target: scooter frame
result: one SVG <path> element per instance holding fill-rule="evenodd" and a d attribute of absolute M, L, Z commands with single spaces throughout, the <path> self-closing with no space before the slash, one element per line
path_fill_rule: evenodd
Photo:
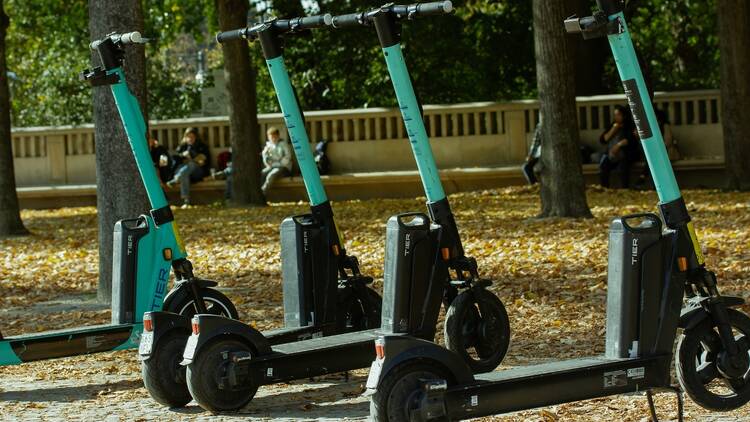
<path fill-rule="evenodd" d="M 748 317 L 733 308 L 744 303 L 744 299 L 719 295 L 714 273 L 705 268 L 705 262 L 690 218 L 676 181 L 623 14 L 624 2 L 619 0 L 597 0 L 602 13 L 586 18 L 569 17 L 565 23 L 568 32 L 583 34 L 585 39 L 607 35 L 632 110 L 660 201 L 661 215 L 667 227 L 661 240 L 665 261 L 647 263 L 648 251 L 640 251 L 642 278 L 639 337 L 631 358 L 621 358 L 621 347 L 608 339 L 606 355 L 511 369 L 505 371 L 475 376 L 464 366 L 458 357 L 433 343 L 403 336 L 384 336 L 377 341 L 378 347 L 368 380 L 366 394 L 372 396 L 371 417 L 379 421 L 378 394 L 387 395 L 381 388 L 405 379 L 408 366 L 423 362 L 434 367 L 441 377 L 420 381 L 410 400 L 409 420 L 453 420 L 477 417 L 624 393 L 671 387 L 672 352 L 678 328 L 688 331 L 708 321 L 718 330 L 724 352 L 725 370 L 746 373 L 748 366 L 748 338 L 735 340 L 730 320 Z M 680 312 L 684 296 L 689 300 Z"/>
<path fill-rule="evenodd" d="M 458 289 L 484 289 L 490 282 L 479 279 L 476 260 L 465 256 L 456 224 L 442 186 L 421 115 L 421 108 L 416 98 L 400 49 L 385 44 L 383 47 L 413 151 L 428 200 L 427 204 L 437 243 L 429 266 L 429 283 L 421 288 L 425 294 L 423 302 L 411 302 L 409 323 L 405 326 L 387 318 L 384 310 L 383 325 L 380 329 L 339 335 L 272 347 L 262 333 L 239 322 L 220 317 L 198 315 L 193 318 L 193 333 L 185 349 L 183 364 L 188 365 L 188 384 L 201 375 L 194 372 L 192 367 L 197 356 L 208 346 L 230 338 L 240 339 L 251 347 L 251 352 L 227 352 L 221 380 L 227 390 L 254 388 L 264 385 L 366 367 L 374 339 L 383 332 L 404 333 L 428 340 L 433 340 L 441 303 L 449 304 L 458 294 Z M 282 48 L 277 44 L 278 36 L 289 29 L 286 21 L 273 21 L 250 28 L 232 31 L 231 37 L 260 39 L 273 80 L 288 80 L 282 57 Z M 301 113 L 291 112 L 281 106 L 287 120 L 293 127 L 305 128 Z M 397 282 L 397 291 L 391 293 L 385 292 L 384 309 L 395 305 L 389 303 L 389 297 L 403 297 L 405 288 Z M 298 104 L 289 85 L 286 91 L 280 90 L 280 96 L 285 96 L 288 104 Z M 226 409 L 216 409 L 209 403 L 204 403 L 193 394 L 201 406 L 213 411 Z M 218 39 L 227 39 L 230 35 L 219 34 Z M 455 279 L 451 278 L 450 269 L 455 272 Z M 295 28 L 304 29 L 304 24 Z"/>
<path fill-rule="evenodd" d="M 116 225 L 116 234 L 129 226 L 145 234 L 130 234 L 127 239 L 120 239 L 125 248 L 125 257 L 115 251 L 113 262 L 113 323 L 0 338 L 0 365 L 19 364 L 25 362 L 108 351 L 137 348 L 142 334 L 144 312 L 167 308 L 178 296 L 187 295 L 193 298 L 198 314 L 207 312 L 201 291 L 216 286 L 215 282 L 196 278 L 167 200 L 152 162 L 145 137 L 146 126 L 137 100 L 127 86 L 122 63 L 123 56 L 122 47 L 126 44 L 144 42 L 138 32 L 124 34 L 112 34 L 91 44 L 91 49 L 99 53 L 103 67 L 84 71 L 80 77 L 95 86 L 109 85 L 113 95 L 144 186 L 152 208 L 149 214 L 135 219 L 119 221 Z M 120 297 L 118 290 L 124 279 L 134 278 L 135 298 Z M 171 267 L 176 279 L 173 289 L 167 290 Z M 137 255 L 132 267 L 127 265 L 128 256 Z M 123 303 L 132 298 L 133 303 Z"/>

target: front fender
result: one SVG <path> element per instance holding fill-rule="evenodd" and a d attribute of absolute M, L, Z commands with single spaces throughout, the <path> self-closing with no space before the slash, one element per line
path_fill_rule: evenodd
<path fill-rule="evenodd" d="M 217 338 L 231 336 L 238 337 L 247 342 L 258 356 L 262 356 L 272 353 L 271 345 L 267 338 L 258 330 L 242 322 L 221 316 L 211 315 L 198 315 L 193 317 L 192 324 L 198 324 L 198 334 L 193 333 L 189 339 L 183 355 L 182 365 L 189 365 L 202 348 Z"/>
<path fill-rule="evenodd" d="M 191 322 L 189 318 L 178 314 L 164 311 L 154 311 L 145 313 L 144 317 L 150 317 L 152 322 L 152 335 L 151 339 L 146 340 L 143 335 L 139 349 L 139 360 L 148 360 L 151 356 L 154 350 L 158 349 L 160 340 L 164 338 L 167 334 L 172 333 L 176 331 L 182 334 L 187 338 L 191 332 Z M 145 342 L 150 340 L 150 344 Z"/>
<path fill-rule="evenodd" d="M 367 380 L 367 387 L 370 392 L 374 391 L 383 379 L 396 367 L 408 361 L 417 360 L 425 360 L 432 361 L 448 370 L 452 376 L 451 383 L 465 384 L 474 382 L 474 377 L 470 368 L 460 356 L 453 352 L 432 342 L 412 337 L 402 336 L 384 336 L 383 340 L 385 356 L 379 376 Z"/>
<path fill-rule="evenodd" d="M 163 302 L 162 309 L 173 312 L 172 304 L 181 302 L 184 297 L 192 297 L 193 294 L 188 283 L 197 283 L 199 290 L 207 288 L 215 287 L 219 284 L 215 281 L 196 278 L 191 279 L 193 280 L 184 280 L 176 282 L 171 290 L 166 295 Z"/>
<path fill-rule="evenodd" d="M 707 305 L 703 305 L 711 298 L 706 297 L 689 301 L 686 307 L 682 308 L 678 326 L 684 330 L 689 330 L 694 328 L 700 324 L 705 319 L 711 317 L 707 310 L 706 312 Z M 726 307 L 731 308 L 743 305 L 745 301 L 743 298 L 731 296 L 722 296 L 720 299 Z"/>

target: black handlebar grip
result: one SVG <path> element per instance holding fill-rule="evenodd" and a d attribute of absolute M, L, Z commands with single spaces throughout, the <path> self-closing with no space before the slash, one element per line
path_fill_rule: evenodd
<path fill-rule="evenodd" d="M 400 17 L 404 17 L 411 18 L 419 16 L 427 16 L 445 14 L 449 14 L 454 10 L 453 8 L 452 1 L 448 0 L 442 1 L 424 3 L 418 3 L 410 5 L 401 5 L 393 6 L 393 12 L 397 14 Z"/>
<path fill-rule="evenodd" d="M 297 26 L 293 29 L 301 30 L 319 28 L 330 25 L 332 21 L 332 16 L 329 14 L 322 15 L 314 16 L 309 16 L 297 18 Z"/>
<path fill-rule="evenodd" d="M 365 20 L 364 13 L 360 12 L 361 13 L 356 13 L 337 16 L 332 18 L 331 26 L 336 28 L 356 26 L 366 24 Z"/>
<path fill-rule="evenodd" d="M 247 35 L 247 28 L 238 29 L 221 32 L 216 35 L 216 41 L 219 43 L 223 43 L 229 41 L 241 39 L 246 39 Z"/>

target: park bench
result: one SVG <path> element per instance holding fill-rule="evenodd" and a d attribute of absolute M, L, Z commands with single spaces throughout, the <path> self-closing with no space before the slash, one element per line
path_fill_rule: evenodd
<path fill-rule="evenodd" d="M 419 176 L 416 171 L 351 173 L 321 176 L 329 197 L 334 200 L 411 197 L 424 196 Z M 447 193 L 488 189 L 526 184 L 518 166 L 506 166 L 502 167 L 451 169 L 441 170 L 441 178 Z M 23 208 L 50 208 L 91 205 L 96 205 L 96 185 L 71 185 L 26 187 L 18 188 L 18 196 Z M 682 186 L 697 188 L 722 188 L 724 183 L 723 172 L 724 165 L 722 159 L 684 159 L 674 163 L 674 168 Z M 269 191 L 268 197 L 269 201 L 307 201 L 301 176 L 293 176 L 280 179 Z M 206 180 L 193 185 L 193 200 L 197 203 L 210 203 L 223 200 L 225 181 Z M 582 169 L 588 184 L 597 183 L 598 168 L 597 164 L 585 164 Z M 174 204 L 178 203 L 178 191 L 174 189 L 168 193 Z M 640 174 L 644 164 L 636 163 L 632 172 L 634 176 Z"/>

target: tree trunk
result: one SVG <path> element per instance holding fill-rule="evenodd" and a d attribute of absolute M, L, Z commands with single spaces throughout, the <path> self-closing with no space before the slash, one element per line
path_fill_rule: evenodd
<path fill-rule="evenodd" d="M 250 58 L 248 43 L 243 41 L 222 43 L 227 87 L 230 99 L 230 137 L 232 148 L 233 179 L 232 188 L 232 201 L 238 205 L 265 205 L 265 199 L 261 190 L 261 150 L 257 109 L 256 86 L 256 71 Z M 247 26 L 248 3 L 246 0 L 216 0 L 216 6 L 220 30 L 224 31 Z"/>
<path fill-rule="evenodd" d="M 5 41 L 9 20 L 5 13 L 2 0 L 0 0 L 0 237 L 15 235 L 22 235 L 28 233 L 21 220 L 15 182 L 11 135 L 10 98 L 10 94 L 7 76 L 6 52 Z"/>
<path fill-rule="evenodd" d="M 725 165 L 729 189 L 750 190 L 750 136 L 745 126 L 750 119 L 750 77 L 748 71 L 750 63 L 750 4 L 747 0 L 718 0 L 719 35 L 721 70 L 721 110 L 725 155 Z"/>
<path fill-rule="evenodd" d="M 563 20 L 567 15 L 566 0 L 533 0 L 534 43 L 536 59 L 537 81 L 543 119 L 542 127 L 541 170 L 541 217 L 591 217 L 587 203 L 579 147 L 579 133 L 576 109 L 574 63 L 572 40 L 568 39 L 563 26 Z"/>
<path fill-rule="evenodd" d="M 98 297 L 100 301 L 109 302 L 111 298 L 113 235 L 114 224 L 119 220 L 126 218 L 134 218 L 149 211 L 150 205 L 144 188 L 140 180 L 140 175 L 109 86 L 93 87 L 96 164 L 97 202 L 99 229 L 99 276 Z M 117 1 L 97 0 L 89 0 L 89 30 L 93 41 L 113 31 L 120 32 L 143 31 L 144 23 L 140 0 L 121 0 Z M 129 88 L 137 98 L 146 116 L 146 79 L 145 50 L 142 45 L 128 45 L 125 50 L 124 68 Z M 94 63 L 98 63 L 99 58 L 92 54 Z M 147 142 L 145 137 L 138 141 Z"/>

